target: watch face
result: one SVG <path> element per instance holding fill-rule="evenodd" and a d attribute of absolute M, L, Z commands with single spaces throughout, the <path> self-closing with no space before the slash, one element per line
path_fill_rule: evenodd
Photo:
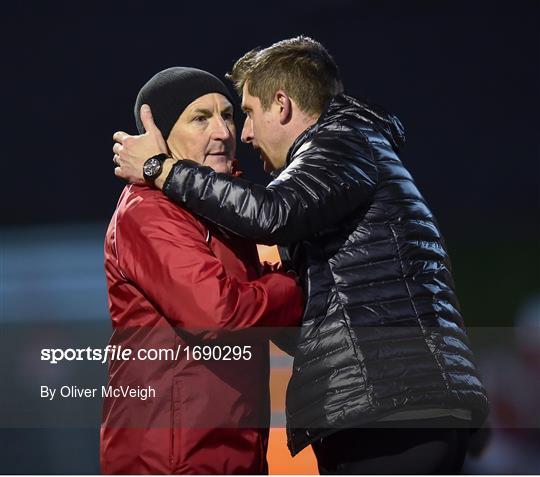
<path fill-rule="evenodd" d="M 152 158 L 145 162 L 143 169 L 144 175 L 149 178 L 153 178 L 159 174 L 161 169 L 161 163 L 158 159 L 154 158 Z"/>

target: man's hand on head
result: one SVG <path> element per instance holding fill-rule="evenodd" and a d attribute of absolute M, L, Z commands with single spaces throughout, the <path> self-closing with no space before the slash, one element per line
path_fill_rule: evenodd
<path fill-rule="evenodd" d="M 115 143 L 113 147 L 114 156 L 113 161 L 117 166 L 114 171 L 115 175 L 129 182 L 137 184 L 144 184 L 143 167 L 146 160 L 158 154 L 168 152 L 166 143 L 160 131 L 154 122 L 149 105 L 142 105 L 140 113 L 141 121 L 146 131 L 143 135 L 130 135 L 122 131 L 115 132 L 113 136 Z M 165 162 L 173 162 L 171 159 Z M 169 171 L 171 167 L 166 167 Z"/>

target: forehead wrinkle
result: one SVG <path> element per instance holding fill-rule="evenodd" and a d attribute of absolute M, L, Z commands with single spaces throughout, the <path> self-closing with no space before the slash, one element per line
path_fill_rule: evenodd
<path fill-rule="evenodd" d="M 192 110 L 191 113 L 195 113 L 208 115 L 212 115 L 213 113 L 213 111 L 209 109 L 205 108 L 197 107 Z"/>
<path fill-rule="evenodd" d="M 201 114 L 211 116 L 214 114 L 215 109 L 210 109 L 202 107 L 196 107 L 189 112 L 192 114 Z M 232 105 L 228 104 L 228 105 L 218 108 L 220 109 L 220 113 L 228 112 L 232 112 L 234 110 L 233 109 Z"/>

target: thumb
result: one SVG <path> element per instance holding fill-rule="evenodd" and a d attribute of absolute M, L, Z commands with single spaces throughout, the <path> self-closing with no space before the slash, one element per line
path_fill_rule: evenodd
<path fill-rule="evenodd" d="M 149 105 L 145 104 L 144 103 L 141 107 L 140 112 L 140 118 L 142 123 L 144 127 L 147 132 L 157 129 L 157 127 L 155 123 L 154 122 L 151 110 Z"/>

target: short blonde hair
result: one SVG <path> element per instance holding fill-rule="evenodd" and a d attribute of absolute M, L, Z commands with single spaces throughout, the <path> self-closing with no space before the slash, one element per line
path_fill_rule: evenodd
<path fill-rule="evenodd" d="M 264 49 L 253 49 L 240 58 L 234 65 L 231 73 L 226 75 L 233 83 L 239 95 L 242 95 L 244 85 L 247 81 L 249 94 L 260 98 L 263 109 L 267 110 L 272 103 L 275 93 L 280 89 L 284 90 L 298 105 L 301 110 L 309 114 L 321 114 L 332 97 L 343 91 L 338 67 L 326 49 L 318 42 L 308 37 L 300 36 L 294 38 L 283 40 Z"/>

